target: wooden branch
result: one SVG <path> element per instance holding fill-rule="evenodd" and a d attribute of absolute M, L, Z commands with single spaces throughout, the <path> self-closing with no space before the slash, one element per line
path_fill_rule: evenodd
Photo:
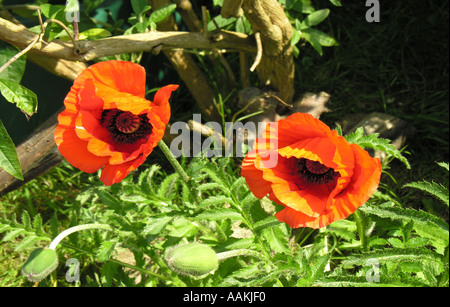
<path fill-rule="evenodd" d="M 89 41 L 78 41 L 74 49 L 72 43 L 55 39 L 50 42 L 41 42 L 34 45 L 30 52 L 72 61 L 79 61 L 86 62 L 97 58 L 102 57 L 125 53 L 144 51 L 151 51 L 154 47 L 162 46 L 162 49 L 175 49 L 179 48 L 190 49 L 223 49 L 234 51 L 256 52 L 254 41 L 251 37 L 240 33 L 221 30 L 219 33 L 212 32 L 206 37 L 201 33 L 196 33 L 177 31 L 162 32 L 156 31 L 145 33 L 134 34 L 123 36 L 117 36 L 101 39 Z M 23 49 L 27 46 L 36 38 L 37 34 L 25 29 L 22 27 L 0 17 L 0 39 Z"/>
<path fill-rule="evenodd" d="M 198 66 L 193 57 L 182 49 L 174 50 L 163 50 L 163 52 L 167 58 L 171 63 L 195 100 L 204 115 L 210 120 L 219 121 L 220 117 L 214 105 L 214 100 L 215 94 L 202 70 Z M 164 31 L 177 31 L 177 26 L 172 16 L 158 24 L 158 29 Z M 196 16 L 193 12 L 189 1 L 183 1 L 186 12 L 183 16 L 191 20 L 190 25 L 196 25 Z M 168 0 L 149 0 L 148 3 L 154 9 L 162 8 L 171 2 Z M 191 31 L 198 29 L 194 27 Z M 204 34 L 197 33 L 202 36 Z"/>
<path fill-rule="evenodd" d="M 22 143 L 16 148 L 18 156 L 24 176 L 24 181 L 21 181 L 12 176 L 2 169 L 0 169 L 0 196 L 20 186 L 26 182 L 44 173 L 63 160 L 56 148 L 53 135 L 57 119 L 57 114 L 55 114 L 33 133 L 34 134 Z"/>
<path fill-rule="evenodd" d="M 257 70 L 262 86 L 270 86 L 279 93 L 279 98 L 290 104 L 294 94 L 294 69 L 295 69 L 290 41 L 293 34 L 293 29 L 283 9 L 276 0 L 243 0 L 242 7 L 247 18 L 252 26 L 254 32 L 260 32 L 263 53 L 259 64 Z"/>

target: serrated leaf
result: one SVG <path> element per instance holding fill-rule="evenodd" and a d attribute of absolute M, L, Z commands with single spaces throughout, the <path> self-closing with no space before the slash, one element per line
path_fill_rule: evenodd
<path fill-rule="evenodd" d="M 433 261 L 438 263 L 442 263 L 441 257 L 436 253 L 432 251 L 426 249 L 420 248 L 394 248 L 390 249 L 385 249 L 381 251 L 376 251 L 359 254 L 351 255 L 347 257 L 342 261 L 342 265 L 346 266 L 365 265 L 369 259 L 376 259 L 380 263 L 397 263 L 400 261 L 414 261 L 420 263 L 427 261 Z"/>
<path fill-rule="evenodd" d="M 30 216 L 29 215 L 27 211 L 23 211 L 21 217 L 21 221 L 24 228 L 28 231 L 32 231 L 31 222 Z"/>
<path fill-rule="evenodd" d="M 271 249 L 278 253 L 290 254 L 292 252 L 289 248 L 289 243 L 286 237 L 286 234 L 282 231 L 281 227 L 285 227 L 284 226 L 283 224 L 279 224 L 264 229 L 262 232 L 262 236 L 267 240 Z"/>
<path fill-rule="evenodd" d="M 115 242 L 107 241 L 103 241 L 101 244 L 101 245 L 97 251 L 96 256 L 98 260 L 98 261 L 103 262 L 109 259 L 114 251 L 114 249 L 116 244 Z"/>
<path fill-rule="evenodd" d="M 95 192 L 99 197 L 102 202 L 106 205 L 116 210 L 121 208 L 121 201 L 109 193 L 105 191 L 101 190 L 96 190 Z"/>
<path fill-rule="evenodd" d="M 34 232 L 39 235 L 45 235 L 45 233 L 42 224 L 43 226 L 42 216 L 41 218 L 40 214 L 38 214 L 34 217 L 33 222 L 33 224 Z"/>
<path fill-rule="evenodd" d="M 412 182 L 404 185 L 404 187 L 409 187 L 419 189 L 423 191 L 427 192 L 433 195 L 441 200 L 448 206 L 449 206 L 449 192 L 448 188 L 440 184 L 434 182 L 420 181 L 418 182 Z"/>
<path fill-rule="evenodd" d="M 174 192 L 175 188 L 176 182 L 179 178 L 179 177 L 178 173 L 174 173 L 165 177 L 163 181 L 161 183 L 159 189 L 157 193 L 158 196 L 167 198 Z"/>
<path fill-rule="evenodd" d="M 366 213 L 370 214 L 374 214 L 380 217 L 394 219 L 392 220 L 407 221 L 411 220 L 415 223 L 413 227 L 415 227 L 419 224 L 424 224 L 429 223 L 435 227 L 438 228 L 445 233 L 449 231 L 449 225 L 439 218 L 435 216 L 424 211 L 417 210 L 406 208 L 401 208 L 394 206 L 390 203 L 386 203 L 384 204 L 375 206 L 367 204 L 359 209 L 363 210 Z"/>
<path fill-rule="evenodd" d="M 265 229 L 276 225 L 280 223 L 276 218 L 275 216 L 271 216 L 255 223 L 254 226 L 255 232 L 258 234 Z"/>
<path fill-rule="evenodd" d="M 201 220 L 218 220 L 231 219 L 232 221 L 243 220 L 243 218 L 241 214 L 231 209 L 216 209 L 212 210 L 208 210 L 197 215 L 195 218 Z"/>
<path fill-rule="evenodd" d="M 35 93 L 19 84 L 15 82 L 8 80 L 4 79 L 0 79 L 0 91 L 4 97 L 8 102 L 16 104 L 16 105 L 27 117 L 31 117 L 37 110 L 38 101 Z"/>
<path fill-rule="evenodd" d="M 20 163 L 17 154 L 15 146 L 12 140 L 9 136 L 1 120 L 0 121 L 0 167 L 10 174 L 16 178 L 20 180 L 24 180 L 21 169 Z"/>
<path fill-rule="evenodd" d="M 183 217 L 181 217 L 177 219 L 171 225 L 172 229 L 169 234 L 169 236 L 176 237 L 189 237 L 194 235 L 198 233 L 198 228 L 195 224 Z"/>
<path fill-rule="evenodd" d="M 26 232 L 25 231 L 24 229 L 15 229 L 9 232 L 3 237 L 2 241 L 5 242 L 13 240 L 18 236 Z"/>
<path fill-rule="evenodd" d="M 358 127 L 354 133 L 348 134 L 345 138 L 348 142 L 352 144 L 352 143 L 357 144 L 363 148 L 370 148 L 376 150 L 380 150 L 398 159 L 405 164 L 405 165 L 409 170 L 411 167 L 407 159 L 402 155 L 400 151 L 396 149 L 394 145 L 391 144 L 389 139 L 379 138 L 379 133 L 375 133 L 368 135 L 364 135 L 364 130 L 362 127 Z"/>
<path fill-rule="evenodd" d="M 445 162 L 437 162 L 438 165 L 444 168 L 448 171 L 449 171 L 449 163 Z"/>
<path fill-rule="evenodd" d="M 172 221 L 173 217 L 169 217 L 167 216 L 165 217 L 150 217 L 148 220 L 147 224 L 142 232 L 144 236 L 145 235 L 157 235 L 161 233 L 168 224 Z"/>
<path fill-rule="evenodd" d="M 234 203 L 232 199 L 228 197 L 222 195 L 220 196 L 212 196 L 206 199 L 201 202 L 199 207 L 202 208 L 214 205 L 229 203 Z"/>
<path fill-rule="evenodd" d="M 34 235 L 32 235 L 24 238 L 20 243 L 15 246 L 14 251 L 19 252 L 17 251 L 21 251 L 27 248 L 36 242 L 39 241 L 39 237 Z"/>

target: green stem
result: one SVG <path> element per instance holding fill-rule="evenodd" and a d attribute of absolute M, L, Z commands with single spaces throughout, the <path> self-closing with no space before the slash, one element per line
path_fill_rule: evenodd
<path fill-rule="evenodd" d="M 169 277 L 161 275 L 156 273 L 127 263 L 114 259 L 109 259 L 105 261 L 108 261 L 117 264 L 121 266 L 129 268 L 140 272 L 163 280 L 170 281 L 172 280 Z M 61 243 L 62 245 L 66 247 L 95 257 L 96 255 L 94 252 L 86 250 L 70 244 L 66 243 Z"/>
<path fill-rule="evenodd" d="M 185 182 L 188 182 L 190 178 L 189 177 L 184 170 L 180 164 L 174 156 L 167 145 L 165 144 L 163 140 L 159 141 L 158 146 L 159 147 L 175 170 Z"/>
<path fill-rule="evenodd" d="M 369 239 L 366 233 L 366 230 L 364 218 L 363 214 L 356 210 L 353 215 L 357 226 L 357 230 L 359 235 L 362 248 L 364 252 L 369 252 Z"/>
<path fill-rule="evenodd" d="M 61 232 L 57 237 L 55 237 L 48 248 L 54 250 L 60 242 L 62 240 L 67 236 L 75 232 L 83 230 L 92 229 L 100 229 L 112 231 L 113 230 L 109 225 L 105 224 L 85 224 L 81 225 L 78 225 L 65 230 L 65 231 Z"/>
<path fill-rule="evenodd" d="M 236 249 L 238 250 L 234 250 L 218 253 L 216 255 L 219 261 L 222 260 L 233 257 L 240 256 L 251 256 L 266 261 L 268 260 L 265 256 L 258 252 L 253 250 L 247 249 Z"/>

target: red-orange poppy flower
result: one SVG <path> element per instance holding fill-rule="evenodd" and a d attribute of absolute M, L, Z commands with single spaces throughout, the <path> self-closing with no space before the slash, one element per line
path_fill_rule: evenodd
<path fill-rule="evenodd" d="M 111 185 L 120 181 L 126 177 L 128 173 L 141 165 L 164 135 L 165 128 L 170 118 L 170 110 L 169 99 L 172 91 L 176 90 L 179 85 L 167 85 L 156 92 L 153 102 L 145 99 L 145 90 L 146 76 L 144 68 L 137 64 L 121 61 L 108 61 L 97 63 L 89 67 L 78 76 L 64 101 L 66 109 L 58 115 L 59 123 L 55 131 L 55 141 L 59 150 L 69 163 L 87 173 L 93 173 L 103 167 L 100 179 L 106 185 Z"/>
<path fill-rule="evenodd" d="M 262 137 L 257 139 L 253 148 L 243 160 L 241 174 L 245 179 L 250 189 L 256 197 L 261 198 L 268 194 L 269 198 L 285 208 L 275 214 L 278 220 L 286 223 L 293 228 L 303 227 L 320 228 L 338 220 L 344 219 L 354 212 L 360 206 L 365 203 L 378 187 L 381 174 L 381 165 L 379 160 L 372 157 L 357 144 L 349 144 L 345 139 L 319 120 L 309 114 L 295 113 L 286 118 L 267 125 Z"/>

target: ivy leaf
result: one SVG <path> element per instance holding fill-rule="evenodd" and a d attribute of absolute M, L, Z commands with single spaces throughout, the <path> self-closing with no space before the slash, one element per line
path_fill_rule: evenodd
<path fill-rule="evenodd" d="M 21 169 L 20 164 L 15 147 L 13 142 L 9 136 L 1 120 L 0 121 L 0 167 L 13 176 L 20 180 L 24 180 Z"/>
<path fill-rule="evenodd" d="M 38 102 L 36 94 L 30 90 L 15 82 L 5 79 L 0 79 L 0 91 L 5 98 L 8 102 L 15 103 L 18 108 L 27 116 L 27 118 L 32 116 L 37 110 L 37 106 Z"/>

